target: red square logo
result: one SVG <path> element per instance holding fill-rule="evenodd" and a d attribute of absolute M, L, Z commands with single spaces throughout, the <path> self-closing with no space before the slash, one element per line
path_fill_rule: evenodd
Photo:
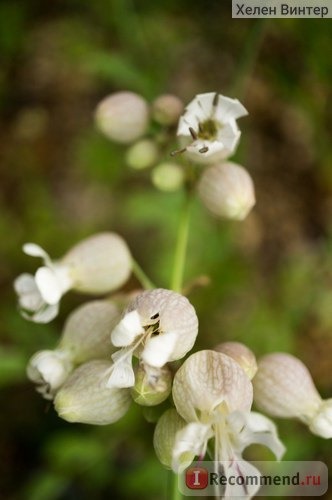
<path fill-rule="evenodd" d="M 200 467 L 193 467 L 186 470 L 185 478 L 186 482 L 186 486 L 190 489 L 204 489 L 207 487 L 208 483 L 208 470 L 204 468 Z"/>

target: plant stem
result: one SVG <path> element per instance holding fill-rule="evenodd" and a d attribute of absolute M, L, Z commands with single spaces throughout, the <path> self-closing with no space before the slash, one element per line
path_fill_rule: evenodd
<path fill-rule="evenodd" d="M 175 253 L 173 270 L 171 282 L 171 289 L 178 292 L 181 292 L 183 283 L 184 270 L 185 266 L 186 253 L 188 244 L 189 228 L 191 207 L 192 201 L 192 195 L 190 190 L 186 194 L 186 198 L 183 207 L 178 228 L 177 239 Z"/>
<path fill-rule="evenodd" d="M 178 487 L 178 475 L 174 473 L 170 470 L 168 473 L 168 493 L 167 500 L 182 500 L 182 495 Z"/>
<path fill-rule="evenodd" d="M 233 80 L 230 87 L 231 94 L 236 95 L 240 99 L 242 98 L 247 86 L 248 80 L 253 71 L 259 52 L 260 46 L 266 31 L 268 24 L 267 19 L 259 19 L 255 21 L 249 34 L 241 56 L 233 77 Z"/>
<path fill-rule="evenodd" d="M 132 269 L 134 274 L 139 281 L 143 286 L 146 289 L 151 289 L 156 288 L 154 284 L 152 282 L 147 276 L 136 260 L 132 258 Z"/>

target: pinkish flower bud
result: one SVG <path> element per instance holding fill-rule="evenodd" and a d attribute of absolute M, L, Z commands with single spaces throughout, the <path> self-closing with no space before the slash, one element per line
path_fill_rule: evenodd
<path fill-rule="evenodd" d="M 154 120 L 162 125 L 172 125 L 176 124 L 182 113 L 184 108 L 183 102 L 176 96 L 170 94 L 161 95 L 156 98 L 152 105 L 152 111 Z"/>
<path fill-rule="evenodd" d="M 130 143 L 141 137 L 147 130 L 149 119 L 149 110 L 148 105 L 142 97 L 132 92 L 125 91 L 112 94 L 101 101 L 97 107 L 95 115 L 97 127 L 110 139 L 116 142 L 123 143 Z"/>
<path fill-rule="evenodd" d="M 273 416 L 288 418 L 297 418 L 307 425 L 312 433 L 327 439 L 332 437 L 332 399 L 322 400 L 316 388 L 309 372 L 305 365 L 298 359 L 290 354 L 282 353 L 273 353 L 263 357 L 259 360 L 257 373 L 253 380 L 254 390 L 254 399 L 258 407 L 263 411 Z"/>
<path fill-rule="evenodd" d="M 230 162 L 215 165 L 205 170 L 200 180 L 198 187 L 199 196 L 204 204 L 214 215 L 231 219 L 242 220 L 246 217 L 255 204 L 255 195 L 253 182 L 248 172 L 242 166 Z"/>
<path fill-rule="evenodd" d="M 256 358 L 253 352 L 245 345 L 239 342 L 234 342 L 230 341 L 218 344 L 214 349 L 215 351 L 223 353 L 227 355 L 236 361 L 241 367 L 245 372 L 250 379 L 252 379 L 257 371 L 257 367 Z"/>

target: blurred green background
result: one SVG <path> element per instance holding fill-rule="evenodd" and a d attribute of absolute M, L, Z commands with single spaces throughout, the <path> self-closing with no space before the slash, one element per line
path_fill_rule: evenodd
<path fill-rule="evenodd" d="M 155 458 L 152 446 L 153 428 L 134 407 L 118 424 L 101 428 L 68 424 L 57 417 L 51 405 L 41 399 L 25 376 L 26 361 L 37 350 L 54 346 L 67 314 L 85 298 L 70 294 L 63 300 L 59 317 L 49 325 L 34 325 L 23 320 L 16 309 L 12 281 L 21 271 L 34 271 L 36 262 L 21 253 L 21 244 L 31 240 L 46 248 L 53 258 L 61 256 L 75 241 L 100 230 L 111 229 L 121 233 L 148 274 L 161 286 L 168 286 L 182 193 L 161 194 L 152 187 L 148 174 L 130 172 L 123 162 L 124 149 L 109 142 L 94 128 L 93 113 L 98 100 L 113 91 L 126 89 L 138 92 L 150 100 L 164 92 L 173 92 L 188 102 L 197 92 L 216 91 L 241 99 L 251 114 L 241 122 L 242 142 L 235 158 L 249 170 L 256 184 L 257 206 L 244 223 L 217 222 L 206 213 L 197 200 L 195 204 L 185 281 L 200 275 L 210 275 L 211 285 L 193 290 L 189 298 L 198 310 L 200 331 L 196 348 L 209 348 L 223 340 L 239 340 L 248 344 L 257 354 L 286 349 L 306 362 L 323 397 L 332 396 L 332 222 L 331 75 L 331 20 L 272 19 L 268 21 L 232 20 L 230 1 L 201 2 L 166 0 L 140 2 L 132 0 L 59 0 L 51 2 L 6 0 L 0 3 L 0 146 L 1 316 L 0 369 L 1 402 L 0 423 L 0 499 L 9 500 L 166 499 L 166 474 Z M 298 422 L 278 421 L 280 435 L 288 449 L 285 460 L 322 460 L 331 467 L 331 443 L 313 436 Z M 247 455 L 258 460 L 268 456 L 263 448 L 252 448 Z M 133 277 L 126 289 L 138 286 Z"/>

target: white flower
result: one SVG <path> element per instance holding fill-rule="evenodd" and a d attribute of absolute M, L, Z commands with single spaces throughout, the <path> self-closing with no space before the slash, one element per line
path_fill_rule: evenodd
<path fill-rule="evenodd" d="M 14 285 L 15 290 L 19 298 L 19 305 L 22 310 L 22 314 L 26 319 L 30 319 L 35 322 L 46 323 L 50 321 L 58 314 L 59 308 L 59 302 L 63 294 L 67 292 L 72 286 L 72 280 L 69 273 L 69 269 L 51 261 L 49 255 L 39 246 L 33 243 L 28 243 L 23 246 L 23 251 L 28 255 L 42 258 L 44 262 L 44 266 L 40 267 L 34 276 L 26 273 L 22 274 L 15 280 Z"/>
<path fill-rule="evenodd" d="M 38 385 L 37 390 L 47 399 L 51 400 L 76 366 L 90 360 L 97 359 L 109 358 L 111 345 L 109 337 L 109 333 L 121 317 L 117 306 L 109 300 L 95 300 L 87 303 L 77 308 L 67 319 L 60 339 L 55 349 L 37 352 L 30 360 L 27 369 L 27 376 Z"/>
<path fill-rule="evenodd" d="M 57 393 L 54 402 L 55 408 L 60 417 L 70 422 L 77 422 L 98 425 L 106 425 L 114 422 L 120 419 L 128 410 L 131 402 L 130 391 L 127 389 L 111 389 L 106 387 L 106 382 L 110 365 L 110 362 L 105 360 L 95 360 L 83 364 L 74 371 Z"/>
<path fill-rule="evenodd" d="M 225 354 L 213 351 L 205 350 L 191 355 L 183 364 L 175 375 L 173 386 L 173 399 L 178 413 L 187 422 L 186 426 L 176 432 L 174 442 L 172 457 L 172 467 L 175 472 L 184 470 L 197 455 L 201 460 L 206 452 L 209 439 L 214 438 L 214 459 L 219 466 L 224 468 L 225 475 L 237 474 L 241 473 L 245 473 L 249 470 L 259 473 L 253 466 L 242 459 L 242 451 L 252 443 L 260 443 L 270 448 L 279 460 L 285 449 L 277 436 L 275 425 L 268 419 L 262 415 L 250 411 L 252 403 L 252 384 L 240 366 L 231 358 Z M 255 494 L 258 487 L 241 491 L 243 497 L 248 498 Z M 224 492 L 225 496 L 233 496 L 235 493 L 229 484 Z M 171 440 L 169 434 L 166 439 Z M 159 431 L 160 435 L 166 434 Z"/>
<path fill-rule="evenodd" d="M 125 91 L 114 93 L 104 98 L 97 107 L 95 116 L 97 126 L 107 137 L 116 142 L 123 143 L 130 143 L 141 137 L 146 132 L 149 121 L 149 107 L 145 100 L 139 95 L 132 92 Z"/>
<path fill-rule="evenodd" d="M 72 370 L 73 366 L 68 352 L 59 349 L 57 350 L 46 350 L 37 352 L 30 360 L 27 369 L 27 375 L 29 379 L 38 385 L 37 391 L 42 394 L 45 399 L 53 399 L 54 395 L 64 382 Z"/>
<path fill-rule="evenodd" d="M 241 134 L 239 129 L 236 123 L 236 119 L 248 114 L 243 105 L 236 99 L 232 99 L 213 92 L 198 95 L 186 106 L 184 114 L 180 117 L 177 133 L 179 137 L 181 146 L 189 158 L 196 162 L 203 163 L 212 163 L 228 157 L 234 153 Z"/>
<path fill-rule="evenodd" d="M 211 166 L 204 171 L 200 179 L 198 186 L 198 192 L 201 200 L 211 213 L 219 217 L 223 217 L 238 220 L 243 220 L 248 214 L 255 204 L 255 197 L 254 184 L 248 172 L 241 166 L 231 162 Z"/>
<path fill-rule="evenodd" d="M 111 356 L 114 362 L 108 383 L 108 387 L 132 387 L 135 383 L 135 377 L 132 365 L 132 355 L 136 355 L 143 363 L 152 367 L 160 368 L 168 362 L 182 358 L 193 346 L 198 332 L 198 321 L 195 310 L 186 297 L 172 291 L 163 289 L 147 290 L 138 295 L 128 306 L 120 323 L 116 326 L 111 335 L 111 340 L 114 346 L 123 348 Z"/>
<path fill-rule="evenodd" d="M 284 418 L 295 418 L 305 423 L 314 434 L 324 438 L 332 438 L 332 398 L 327 400 L 322 400 L 315 386 L 311 376 L 305 365 L 298 358 L 286 353 L 273 353 L 263 356 L 258 363 L 258 370 L 253 380 L 255 402 L 260 409 L 272 416 Z"/>
<path fill-rule="evenodd" d="M 52 261 L 47 253 L 39 246 L 33 243 L 28 243 L 23 246 L 23 251 L 29 255 L 42 258 L 45 264 L 38 269 L 34 276 L 24 273 L 15 280 L 14 286 L 19 298 L 19 305 L 25 318 L 37 322 L 46 323 L 52 320 L 58 313 L 61 297 L 70 289 L 80 292 L 91 294 L 102 294 L 112 291 L 125 283 L 131 271 L 131 258 L 129 250 L 124 240 L 115 233 L 100 233 L 84 240 L 76 245 L 59 261 Z"/>

